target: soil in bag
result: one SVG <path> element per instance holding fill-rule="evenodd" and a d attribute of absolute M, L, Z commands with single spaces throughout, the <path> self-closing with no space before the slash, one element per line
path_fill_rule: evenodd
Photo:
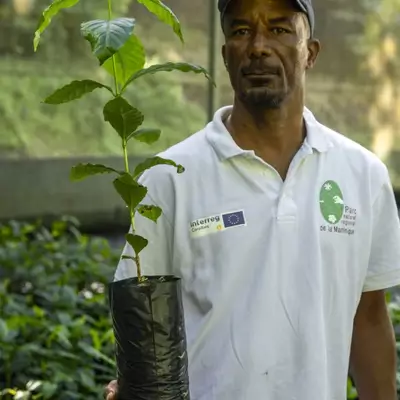
<path fill-rule="evenodd" d="M 116 342 L 116 360 L 118 372 L 118 400 L 189 400 L 188 360 L 186 346 L 186 338 L 181 291 L 181 279 L 172 276 L 158 277 L 148 277 L 145 282 L 139 284 L 137 278 L 128 279 L 111 283 L 109 287 L 109 298 Z"/>

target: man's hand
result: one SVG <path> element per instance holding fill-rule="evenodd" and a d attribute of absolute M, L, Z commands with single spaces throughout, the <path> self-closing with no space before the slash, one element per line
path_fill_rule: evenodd
<path fill-rule="evenodd" d="M 116 400 L 116 396 L 118 387 L 117 380 L 113 380 L 106 386 L 105 391 L 105 399 L 108 400 Z"/>
<path fill-rule="evenodd" d="M 397 400 L 396 379 L 396 342 L 393 327 L 388 312 L 386 304 L 384 291 L 364 292 L 361 298 L 354 321 L 354 328 L 352 342 L 350 364 L 350 372 L 354 379 L 360 400 Z"/>

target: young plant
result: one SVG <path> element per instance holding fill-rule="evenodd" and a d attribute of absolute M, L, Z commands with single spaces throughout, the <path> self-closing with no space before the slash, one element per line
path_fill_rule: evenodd
<path fill-rule="evenodd" d="M 136 21 L 132 18 L 112 18 L 112 1 L 108 0 L 108 18 L 103 20 L 92 20 L 81 24 L 81 34 L 90 44 L 91 50 L 101 66 L 111 75 L 113 84 L 109 85 L 89 79 L 73 81 L 57 90 L 45 99 L 43 103 L 56 105 L 76 100 L 97 89 L 107 90 L 112 98 L 105 105 L 103 109 L 104 120 L 112 126 L 119 136 L 125 168 L 122 172 L 102 164 L 79 164 L 73 167 L 70 176 L 72 180 L 78 181 L 97 174 L 116 174 L 113 185 L 129 210 L 130 220 L 132 230 L 125 237 L 134 250 L 135 256 L 123 255 L 124 259 L 130 259 L 136 264 L 138 281 L 146 280 L 142 273 L 139 254 L 149 244 L 147 239 L 135 233 L 135 212 L 155 222 L 163 212 L 158 206 L 141 204 L 147 193 L 147 188 L 139 183 L 138 179 L 144 171 L 161 164 L 169 165 L 176 168 L 178 173 L 184 172 L 184 167 L 170 160 L 159 157 L 152 157 L 131 168 L 129 164 L 127 146 L 131 139 L 151 145 L 158 140 L 162 131 L 158 129 L 140 129 L 144 121 L 144 116 L 140 110 L 130 104 L 124 97 L 124 93 L 140 78 L 160 72 L 176 71 L 203 74 L 208 80 L 212 79 L 204 68 L 188 63 L 166 63 L 145 67 L 146 60 L 144 48 L 140 40 L 134 33 Z M 162 21 L 170 26 L 183 44 L 184 42 L 180 23 L 173 11 L 159 0 L 136 0 Z M 37 51 L 41 36 L 52 20 L 62 9 L 70 8 L 78 4 L 80 0 L 54 0 L 43 12 L 34 37 L 34 50 Z"/>

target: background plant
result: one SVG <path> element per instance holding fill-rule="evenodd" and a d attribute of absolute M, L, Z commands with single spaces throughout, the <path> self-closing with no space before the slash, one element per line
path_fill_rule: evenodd
<path fill-rule="evenodd" d="M 18 223 L 13 221 L 0 227 L 0 399 L 98 400 L 102 396 L 104 384 L 115 377 L 114 348 L 114 336 L 104 293 L 105 286 L 112 278 L 120 253 L 113 250 L 105 239 L 85 236 L 80 233 L 76 222 L 68 217 L 55 221 L 48 229 L 40 223 Z"/>

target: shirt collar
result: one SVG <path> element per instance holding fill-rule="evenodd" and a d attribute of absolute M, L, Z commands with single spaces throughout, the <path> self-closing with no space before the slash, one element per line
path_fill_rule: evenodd
<path fill-rule="evenodd" d="M 240 155 L 254 155 L 254 151 L 244 150 L 238 146 L 226 128 L 224 122 L 231 113 L 233 106 L 225 106 L 216 111 L 212 121 L 206 126 L 206 133 L 207 139 L 222 160 L 228 159 Z M 306 125 L 307 136 L 304 142 L 304 146 L 321 153 L 328 151 L 333 146 L 319 123 L 309 109 L 305 108 L 304 111 L 304 118 Z"/>

